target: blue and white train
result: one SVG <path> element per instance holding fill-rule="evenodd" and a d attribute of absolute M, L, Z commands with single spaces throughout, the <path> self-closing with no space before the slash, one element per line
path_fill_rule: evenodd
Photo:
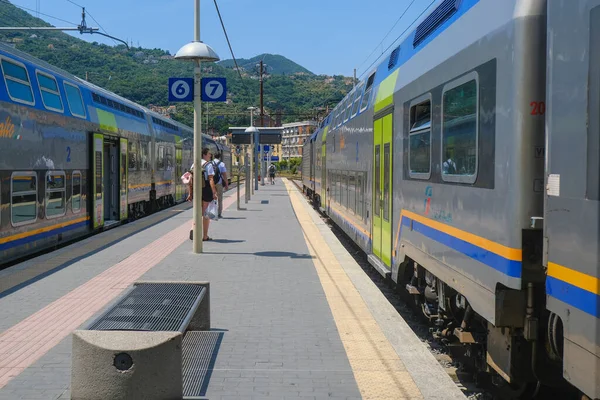
<path fill-rule="evenodd" d="M 567 381 L 590 399 L 600 397 L 600 0 L 440 0 L 390 55 L 335 107 L 304 147 L 303 188 L 366 253 L 372 266 L 410 292 L 434 325 L 439 336 L 466 345 L 479 368 L 494 371 L 514 388 L 514 395 L 529 398 L 539 383 L 551 385 Z"/>
<path fill-rule="evenodd" d="M 160 208 L 185 200 L 187 193 L 179 178 L 192 163 L 193 148 L 191 128 L 156 113 L 8 46 L 0 45 L 0 266 L 14 260 L 52 247 L 127 220 L 140 217 Z M 231 155 L 229 148 L 204 135 L 203 141 L 214 153 L 218 150 L 224 153 L 223 160 L 231 171 Z"/>

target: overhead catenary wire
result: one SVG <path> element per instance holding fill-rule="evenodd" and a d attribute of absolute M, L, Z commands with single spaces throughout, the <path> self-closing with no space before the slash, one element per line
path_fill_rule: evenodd
<path fill-rule="evenodd" d="M 21 9 L 32 12 L 36 12 L 38 11 L 16 4 L 12 3 L 7 0 L 0 0 L 0 4 L 1 3 L 9 4 Z M 78 24 L 47 14 L 40 12 L 39 13 L 39 14 L 59 21 L 64 22 L 71 25 L 78 26 Z"/>
<path fill-rule="evenodd" d="M 412 23 L 408 25 L 406 29 L 379 55 L 364 71 L 360 76 L 359 79 L 364 76 L 368 72 L 369 72 L 374 65 L 380 60 L 382 56 L 388 52 L 391 47 L 395 45 L 400 38 L 404 36 L 407 31 L 412 28 L 413 24 L 422 17 L 437 0 L 432 0 L 426 8 L 414 19 Z"/>
<path fill-rule="evenodd" d="M 68 2 L 80 8 L 83 8 L 83 6 L 76 3 L 70 0 L 65 0 Z"/>
<path fill-rule="evenodd" d="M 86 14 L 90 16 L 90 17 L 99 27 L 105 34 L 110 36 L 109 34 L 102 26 L 93 16 L 89 11 L 90 10 L 86 10 Z M 114 43 L 118 45 L 116 40 L 115 39 L 111 37 L 111 41 L 112 39 Z"/>
<path fill-rule="evenodd" d="M 248 91 L 248 89 L 243 78 L 232 48 L 226 29 L 216 0 L 214 0 L 214 2 L 218 16 L 224 32 L 226 40 L 228 44 L 237 71 L 243 86 L 244 86 L 245 90 Z"/>
<path fill-rule="evenodd" d="M 117 45 L 118 45 L 117 41 L 113 38 L 93 16 L 86 8 L 86 7 L 75 2 L 71 0 L 64 0 L 74 5 L 79 8 L 81 8 L 84 12 L 84 14 L 89 15 L 89 16 L 99 27 L 106 35 L 108 37 Z"/>
<path fill-rule="evenodd" d="M 387 33 L 381 41 L 357 68 L 357 70 L 361 70 L 360 69 L 365 63 L 375 52 L 383 43 L 385 40 L 390 34 L 406 14 L 416 1 L 417 0 L 412 0 L 410 4 L 406 7 L 404 11 L 396 21 L 392 27 Z"/>

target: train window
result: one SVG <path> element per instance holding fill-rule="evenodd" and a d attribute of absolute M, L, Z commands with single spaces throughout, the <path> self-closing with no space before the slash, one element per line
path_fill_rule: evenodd
<path fill-rule="evenodd" d="M 33 93 L 27 69 L 25 68 L 24 64 L 18 63 L 12 60 L 2 59 L 1 64 L 5 82 L 10 98 L 14 101 L 31 105 L 35 104 Z"/>
<path fill-rule="evenodd" d="M 165 158 L 165 169 L 169 171 L 169 170 L 173 170 L 173 149 L 169 146 L 170 147 L 166 147 Z"/>
<path fill-rule="evenodd" d="M 341 187 L 340 203 L 343 207 L 347 208 L 348 204 L 347 185 L 347 172 L 345 171 L 341 171 L 340 178 L 340 189 Z"/>
<path fill-rule="evenodd" d="M 47 109 L 63 113 L 64 108 L 56 79 L 52 76 L 43 72 L 37 71 L 36 73 L 38 81 L 38 85 L 41 93 L 42 101 L 46 109 Z"/>
<path fill-rule="evenodd" d="M 357 190 L 357 214 L 360 218 L 362 221 L 364 218 L 364 189 L 363 184 L 365 181 L 363 177 L 364 173 L 361 172 L 357 174 L 357 180 L 356 184 Z"/>
<path fill-rule="evenodd" d="M 329 195 L 331 199 L 335 199 L 335 194 L 334 189 L 335 191 L 335 186 L 333 180 L 334 174 L 333 176 L 333 171 L 328 171 L 327 176 L 327 184 L 330 189 L 328 195 Z"/>
<path fill-rule="evenodd" d="M 410 109 L 409 130 L 409 171 L 410 177 L 420 179 L 429 179 L 431 175 L 431 102 L 430 95 L 426 95 L 414 101 Z"/>
<path fill-rule="evenodd" d="M 374 72 L 368 79 L 366 88 L 363 97 L 360 112 L 364 111 L 368 106 L 372 89 L 372 86 L 374 82 L 375 74 Z"/>
<path fill-rule="evenodd" d="M 352 109 L 355 93 L 352 93 L 345 104 L 346 107 L 344 115 L 344 122 L 348 121 L 350 117 Z"/>
<path fill-rule="evenodd" d="M 330 196 L 332 200 L 332 201 L 337 202 L 337 198 L 336 191 L 337 188 L 336 183 L 336 176 L 335 171 L 332 171 L 331 174 L 329 181 L 330 182 L 329 185 L 331 187 L 330 191 L 331 190 Z"/>
<path fill-rule="evenodd" d="M 348 209 L 355 213 L 356 211 L 356 176 L 355 172 L 351 171 L 348 174 Z"/>
<path fill-rule="evenodd" d="M 478 78 L 475 71 L 444 88 L 442 106 L 442 178 L 446 181 L 470 183 L 474 183 L 477 171 L 478 125 Z"/>
<path fill-rule="evenodd" d="M 139 169 L 142 170 L 148 170 L 149 164 L 149 157 L 151 146 L 151 142 L 148 142 L 146 147 L 142 142 L 140 145 L 140 158 Z"/>
<path fill-rule="evenodd" d="M 333 129 L 337 127 L 338 115 L 338 109 L 334 109 L 333 114 L 334 116 L 332 120 L 331 127 Z"/>
<path fill-rule="evenodd" d="M 82 196 L 81 198 L 82 178 L 82 174 L 78 171 L 74 171 L 72 177 L 72 209 L 73 213 L 79 213 L 81 210 Z"/>
<path fill-rule="evenodd" d="M 48 171 L 46 175 L 45 202 L 45 214 L 47 219 L 56 218 L 65 215 L 66 211 L 66 180 L 64 172 L 54 171 Z"/>
<path fill-rule="evenodd" d="M 14 172 L 11 177 L 11 223 L 14 227 L 34 223 L 37 219 L 37 175 L 33 172 Z"/>
<path fill-rule="evenodd" d="M 336 189 L 337 196 L 337 203 L 340 205 L 342 205 L 343 198 L 342 191 L 342 175 L 341 171 L 337 171 L 337 191 Z"/>
<path fill-rule="evenodd" d="M 136 170 L 138 165 L 138 160 L 137 162 L 138 157 L 137 146 L 137 142 L 133 141 L 129 141 L 128 144 L 128 154 L 129 152 L 128 168 L 131 172 L 131 170 Z"/>
<path fill-rule="evenodd" d="M 356 116 L 357 115 L 359 110 L 361 97 L 363 87 L 362 83 L 358 88 L 356 94 L 356 99 L 355 97 L 352 113 L 352 117 Z"/>
<path fill-rule="evenodd" d="M 64 82 L 64 87 L 66 94 L 67 98 L 67 102 L 72 115 L 82 118 L 86 118 L 86 113 L 80 89 L 76 86 L 68 82 Z"/>
<path fill-rule="evenodd" d="M 159 170 L 161 171 L 165 169 L 165 150 L 164 146 L 158 146 L 157 165 L 157 170 Z"/>

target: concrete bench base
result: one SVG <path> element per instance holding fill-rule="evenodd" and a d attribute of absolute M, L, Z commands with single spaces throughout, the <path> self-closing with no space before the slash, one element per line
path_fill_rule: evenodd
<path fill-rule="evenodd" d="M 78 330 L 73 333 L 72 383 L 71 399 L 76 400 L 126 400 L 157 400 L 182 399 L 182 334 L 178 332 L 96 331 Z"/>

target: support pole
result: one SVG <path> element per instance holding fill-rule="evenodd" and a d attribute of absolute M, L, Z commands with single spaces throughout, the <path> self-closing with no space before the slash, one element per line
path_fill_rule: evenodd
<path fill-rule="evenodd" d="M 263 146 L 264 145 L 260 144 L 260 164 L 259 162 L 260 167 L 261 181 L 261 185 L 263 186 L 265 185 L 264 162 L 264 155 Z"/>
<path fill-rule="evenodd" d="M 251 186 L 250 181 L 250 171 L 247 161 L 246 164 L 244 168 L 245 170 L 245 177 L 246 175 L 245 182 L 245 195 L 246 193 L 245 200 L 245 204 L 247 204 L 250 199 Z"/>
<path fill-rule="evenodd" d="M 248 150 L 246 146 L 244 146 L 244 163 L 245 185 L 245 204 L 247 204 L 250 199 L 250 185 L 251 187 L 250 180 L 250 175 L 249 171 L 248 162 L 249 157 Z"/>
<path fill-rule="evenodd" d="M 254 168 L 253 172 L 254 178 L 254 190 L 258 191 L 258 176 L 260 165 L 259 163 L 258 165 L 258 152 L 256 149 L 257 143 L 260 147 L 258 131 L 254 135 L 253 152 Z"/>
<path fill-rule="evenodd" d="M 251 195 L 254 195 L 254 190 L 259 188 L 257 186 L 255 189 L 256 178 L 254 165 L 255 167 L 255 157 L 256 151 L 255 136 L 253 133 L 252 137 L 252 141 L 250 155 L 251 155 L 250 162 L 250 172 L 251 176 L 250 179 L 251 191 Z"/>
<path fill-rule="evenodd" d="M 263 62 L 261 59 L 260 64 L 260 127 L 264 127 L 264 116 L 263 95 Z"/>
<path fill-rule="evenodd" d="M 241 210 L 240 199 L 240 175 L 238 171 L 237 178 L 237 210 Z"/>
<path fill-rule="evenodd" d="M 193 185 L 194 189 L 193 200 L 193 253 L 200 254 L 203 250 L 203 226 L 202 203 L 202 186 L 201 159 L 202 153 L 201 114 L 201 62 L 195 59 L 194 78 L 194 162 Z M 196 42 L 200 42 L 200 0 L 195 0 L 195 18 L 194 37 Z"/>

